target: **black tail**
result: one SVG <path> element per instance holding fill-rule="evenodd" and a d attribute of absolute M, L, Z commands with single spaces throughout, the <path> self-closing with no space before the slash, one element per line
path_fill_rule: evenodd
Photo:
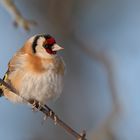
<path fill-rule="evenodd" d="M 4 96 L 3 95 L 3 91 L 0 87 L 0 97 Z"/>
<path fill-rule="evenodd" d="M 2 86 L 3 86 L 1 82 L 0 84 L 0 97 L 4 96 L 3 95 L 3 93 Z"/>
<path fill-rule="evenodd" d="M 3 91 L 3 86 L 1 82 L 0 84 L 0 97 L 4 96 Z M 3 78 L 3 82 L 4 81 L 6 80 L 8 76 L 9 71 L 8 69 Z"/>

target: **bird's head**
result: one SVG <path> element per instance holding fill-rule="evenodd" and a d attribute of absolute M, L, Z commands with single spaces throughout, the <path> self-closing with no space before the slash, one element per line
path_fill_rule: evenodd
<path fill-rule="evenodd" d="M 56 55 L 56 53 L 60 50 L 65 49 L 63 48 L 58 45 L 53 37 L 47 34 L 47 35 L 42 34 L 40 35 L 36 35 L 30 38 L 28 41 L 30 43 L 32 52 L 33 53 L 41 57 L 47 57 L 47 56 L 51 57 L 55 55 Z"/>

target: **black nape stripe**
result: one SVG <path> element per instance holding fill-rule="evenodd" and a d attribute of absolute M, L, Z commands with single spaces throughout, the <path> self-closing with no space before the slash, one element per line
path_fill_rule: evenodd
<path fill-rule="evenodd" d="M 36 53 L 36 50 L 37 42 L 40 36 L 36 36 L 34 39 L 32 46 L 33 52 Z"/>
<path fill-rule="evenodd" d="M 52 36 L 48 34 L 46 35 L 42 35 L 46 40 L 50 38 L 52 38 Z"/>
<path fill-rule="evenodd" d="M 41 35 L 37 35 L 34 39 L 32 46 L 33 52 L 36 53 L 36 50 L 37 42 L 40 37 L 45 37 L 43 38 L 48 39 L 52 37 L 48 34 L 43 34 Z"/>

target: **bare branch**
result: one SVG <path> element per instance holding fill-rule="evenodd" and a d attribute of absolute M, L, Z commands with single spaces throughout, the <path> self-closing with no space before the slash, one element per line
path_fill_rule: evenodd
<path fill-rule="evenodd" d="M 70 134 L 74 136 L 77 140 L 86 140 L 86 134 L 84 130 L 83 133 L 81 135 L 74 130 L 68 125 L 65 123 L 60 119 L 59 118 L 52 109 L 51 109 L 46 105 L 41 105 L 39 106 L 35 106 L 35 108 L 45 114 L 45 116 L 49 117 L 53 120 L 55 124 L 57 124 L 63 128 Z M 15 88 L 14 88 L 10 85 L 4 81 L 0 78 L 0 83 L 11 91 L 14 93 L 12 94 L 15 94 L 19 96 L 19 94 L 16 93 L 18 93 Z M 32 106 L 33 106 L 33 103 L 32 102 L 28 100 L 23 97 L 20 96 L 22 98 L 23 98 L 23 100 Z"/>
<path fill-rule="evenodd" d="M 13 1 L 11 0 L 0 0 L 1 3 L 5 8 L 11 15 L 14 19 L 14 25 L 15 27 L 19 26 L 26 30 L 27 31 L 29 31 L 31 26 L 37 25 L 36 24 L 36 22 L 34 21 L 25 19 L 17 8 Z"/>

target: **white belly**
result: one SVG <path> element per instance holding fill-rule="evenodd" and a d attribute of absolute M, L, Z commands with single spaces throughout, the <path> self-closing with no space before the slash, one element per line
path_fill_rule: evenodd
<path fill-rule="evenodd" d="M 41 74 L 40 75 L 36 74 L 37 75 L 26 74 L 23 76 L 23 80 L 21 88 L 20 95 L 29 100 L 29 99 L 33 99 L 38 101 L 43 104 L 47 103 L 46 102 L 46 101 L 57 98 L 61 94 L 63 86 L 63 76 L 61 75 L 59 75 L 51 71 L 49 72 Z"/>

